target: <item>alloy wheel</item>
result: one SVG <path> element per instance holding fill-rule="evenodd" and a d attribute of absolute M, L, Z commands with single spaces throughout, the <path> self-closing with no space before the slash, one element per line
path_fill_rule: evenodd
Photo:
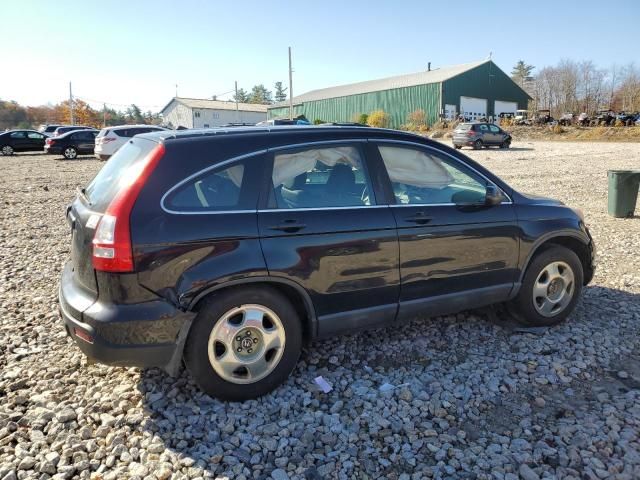
<path fill-rule="evenodd" d="M 69 147 L 64 150 L 64 154 L 65 158 L 69 159 L 73 159 L 76 158 L 77 154 L 76 150 L 74 148 L 70 147 Z"/>
<path fill-rule="evenodd" d="M 256 382 L 266 377 L 275 369 L 283 355 L 286 338 L 284 327 L 279 317 L 270 309 L 262 305 L 249 304 L 234 308 L 225 313 L 216 323 L 210 334 L 208 344 L 208 355 L 211 365 L 216 373 L 223 379 L 229 382 L 239 384 L 247 384 Z"/>
<path fill-rule="evenodd" d="M 536 310 L 539 314 L 545 317 L 552 317 L 564 311 L 571 301 L 573 297 L 575 289 L 575 278 L 573 270 L 566 262 L 556 261 L 545 266 L 538 275 L 533 287 L 533 303 Z"/>
<path fill-rule="evenodd" d="M 6 145 L 2 147 L 2 154 L 6 156 L 12 155 L 14 152 L 13 148 L 9 145 Z"/>

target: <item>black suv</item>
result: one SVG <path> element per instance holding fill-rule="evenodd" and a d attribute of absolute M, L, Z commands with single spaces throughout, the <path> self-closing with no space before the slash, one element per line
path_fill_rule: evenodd
<path fill-rule="evenodd" d="M 231 129 L 171 131 L 137 135 L 121 148 L 68 207 L 67 218 L 72 230 L 71 258 L 61 275 L 60 308 L 68 332 L 91 360 L 114 365 L 158 366 L 175 375 L 183 361 L 204 392 L 223 399 L 240 400 L 261 396 L 285 381 L 297 362 L 303 342 L 357 329 L 396 325 L 419 314 L 435 316 L 505 301 L 515 318 L 527 325 L 553 325 L 569 315 L 593 274 L 594 247 L 581 213 L 554 200 L 521 194 L 465 155 L 434 141 L 407 133 L 360 127 L 240 127 Z"/>

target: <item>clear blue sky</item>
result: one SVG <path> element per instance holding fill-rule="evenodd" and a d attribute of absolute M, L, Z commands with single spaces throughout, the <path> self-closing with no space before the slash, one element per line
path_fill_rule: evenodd
<path fill-rule="evenodd" d="M 176 82 L 180 96 L 205 98 L 233 90 L 234 80 L 246 89 L 259 82 L 272 89 L 275 81 L 288 82 L 287 46 L 294 48 L 294 95 L 313 89 L 423 70 L 430 60 L 435 67 L 481 60 L 493 51 L 493 60 L 508 73 L 519 58 L 540 68 L 564 58 L 593 60 L 600 68 L 640 60 L 637 37 L 640 18 L 640 0 L 552 1 L 400 1 L 252 1 L 222 2 L 190 0 L 170 1 L 122 1 L 23 0 L 3 2 L 0 10 L 2 63 L 0 70 L 0 97 L 31 105 L 59 102 L 68 96 L 68 81 L 73 80 L 74 93 L 89 100 L 125 105 L 136 103 L 145 109 L 158 110 L 174 95 Z"/>

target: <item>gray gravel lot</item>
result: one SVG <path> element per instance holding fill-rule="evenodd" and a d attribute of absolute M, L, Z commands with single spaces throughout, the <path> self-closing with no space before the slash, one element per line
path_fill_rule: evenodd
<path fill-rule="evenodd" d="M 575 313 L 561 327 L 523 332 L 504 315 L 487 311 L 416 320 L 402 327 L 357 334 L 317 343 L 305 351 L 288 383 L 266 397 L 241 404 L 222 403 L 201 395 L 186 373 L 172 379 L 160 371 L 90 366 L 64 332 L 57 314 L 57 284 L 59 272 L 69 253 L 69 235 L 63 212 L 77 185 L 85 185 L 102 164 L 88 156 L 71 162 L 40 154 L 0 158 L 0 479 L 47 478 L 267 478 L 348 479 L 495 478 L 640 479 L 640 218 L 614 219 L 606 216 L 606 169 L 640 168 L 640 143 L 591 143 L 515 142 L 511 150 L 465 151 L 520 190 L 552 196 L 583 209 L 598 247 L 598 270 Z M 334 387 L 328 395 L 320 392 L 312 382 L 320 374 Z M 380 391 L 385 382 L 398 388 Z"/>

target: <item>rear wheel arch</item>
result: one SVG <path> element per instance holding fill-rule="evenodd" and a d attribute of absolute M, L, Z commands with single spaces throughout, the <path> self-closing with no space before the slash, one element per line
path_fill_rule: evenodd
<path fill-rule="evenodd" d="M 574 252 L 579 258 L 583 268 L 585 284 L 590 277 L 588 273 L 591 269 L 590 249 L 587 241 L 577 234 L 560 233 L 553 235 L 547 236 L 538 241 L 531 250 L 521 270 L 519 282 L 521 283 L 527 269 L 535 257 L 544 251 L 554 246 L 562 246 Z"/>
<path fill-rule="evenodd" d="M 289 300 L 301 319 L 303 332 L 303 339 L 308 342 L 314 339 L 317 334 L 317 319 L 314 306 L 309 295 L 305 289 L 295 282 L 284 279 L 269 277 L 254 277 L 240 280 L 227 282 L 217 286 L 207 289 L 196 296 L 189 305 L 188 310 L 194 312 L 198 312 L 205 303 L 209 301 L 217 295 L 232 290 L 236 290 L 249 287 L 253 288 L 260 287 L 275 290 Z"/>

